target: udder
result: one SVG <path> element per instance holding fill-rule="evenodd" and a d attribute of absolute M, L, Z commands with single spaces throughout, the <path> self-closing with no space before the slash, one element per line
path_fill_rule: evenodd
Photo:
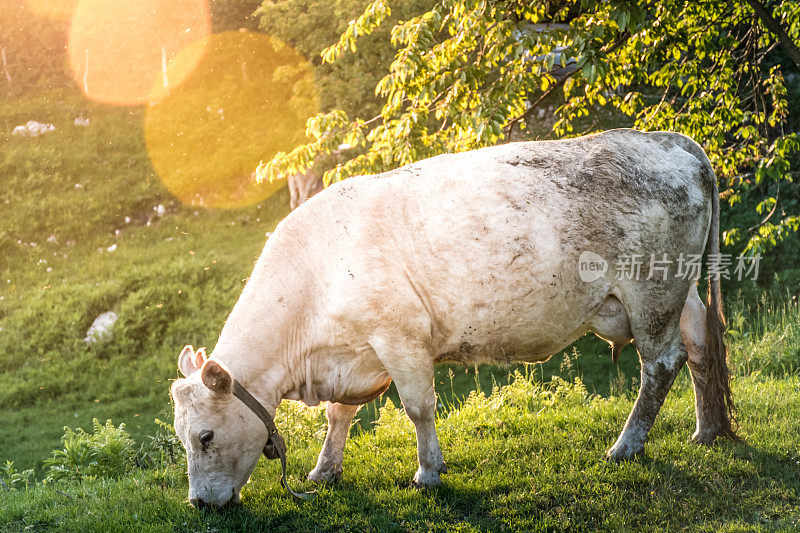
<path fill-rule="evenodd" d="M 589 330 L 610 344 L 612 349 L 612 357 L 614 362 L 617 362 L 622 348 L 632 341 L 633 337 L 628 316 L 622 304 L 614 295 L 608 296 L 589 323 Z"/>

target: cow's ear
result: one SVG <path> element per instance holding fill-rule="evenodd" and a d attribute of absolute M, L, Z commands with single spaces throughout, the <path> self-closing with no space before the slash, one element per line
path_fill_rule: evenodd
<path fill-rule="evenodd" d="M 228 371 L 217 362 L 213 360 L 207 360 L 202 368 L 201 375 L 201 379 L 204 385 L 212 391 L 218 394 L 227 394 L 231 393 L 233 380 Z"/>
<path fill-rule="evenodd" d="M 195 364 L 195 357 L 196 353 L 191 345 L 186 345 L 181 352 L 178 359 L 178 367 L 182 374 L 187 378 L 202 367 L 202 363 L 199 365 Z"/>
<path fill-rule="evenodd" d="M 204 347 L 200 347 L 194 354 L 193 359 L 194 367 L 197 369 L 201 369 L 207 359 Z"/>

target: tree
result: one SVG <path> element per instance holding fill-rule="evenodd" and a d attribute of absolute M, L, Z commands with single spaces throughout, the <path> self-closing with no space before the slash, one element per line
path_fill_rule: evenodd
<path fill-rule="evenodd" d="M 267 180 L 307 169 L 318 155 L 330 153 L 343 142 L 355 147 L 352 157 L 325 173 L 326 183 L 355 175 L 379 172 L 444 152 L 466 150 L 508 141 L 519 133 L 530 136 L 530 117 L 544 103 L 557 102 L 557 118 L 549 135 L 562 138 L 625 124 L 644 130 L 667 129 L 687 134 L 703 145 L 717 170 L 722 198 L 732 205 L 748 200 L 760 219 L 749 228 L 729 227 L 723 237 L 727 244 L 741 243 L 750 252 L 763 251 L 800 226 L 795 177 L 800 138 L 790 113 L 785 73 L 797 72 L 792 44 L 800 38 L 800 2 L 777 2 L 771 8 L 752 0 L 733 2 L 725 0 L 548 1 L 533 3 L 516 0 L 441 0 L 427 12 L 395 25 L 390 32 L 397 51 L 387 72 L 374 88 L 384 101 L 381 110 L 372 117 L 355 117 L 339 108 L 311 117 L 306 126 L 311 141 L 260 166 L 259 175 Z M 392 12 L 386 0 L 374 0 L 321 55 L 325 63 L 336 64 L 348 51 L 358 51 L 363 37 L 379 29 Z"/>
<path fill-rule="evenodd" d="M 350 116 L 372 116 L 380 112 L 381 104 L 373 89 L 391 65 L 395 50 L 391 43 L 391 26 L 400 20 L 411 18 L 427 11 L 433 7 L 435 0 L 405 0 L 399 3 L 387 17 L 384 24 L 362 38 L 357 49 L 341 57 L 335 62 L 322 62 L 321 52 L 339 37 L 348 27 L 348 21 L 357 18 L 364 8 L 366 0 L 342 0 L 335 2 L 324 0 L 265 0 L 256 11 L 255 16 L 258 20 L 261 31 L 280 39 L 308 58 L 315 67 L 319 95 L 322 110 L 342 109 Z"/>

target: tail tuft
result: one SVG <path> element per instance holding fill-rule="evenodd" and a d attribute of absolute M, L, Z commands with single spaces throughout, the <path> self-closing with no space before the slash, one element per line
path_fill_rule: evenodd
<path fill-rule="evenodd" d="M 706 382 L 703 399 L 705 412 L 710 426 L 717 428 L 717 436 L 722 436 L 738 442 L 742 440 L 737 433 L 738 426 L 737 417 L 737 411 L 730 386 L 730 376 L 727 360 L 728 356 L 724 338 L 725 324 L 719 287 L 719 280 L 714 280 L 709 277 L 708 284 L 708 301 L 706 319 Z"/>

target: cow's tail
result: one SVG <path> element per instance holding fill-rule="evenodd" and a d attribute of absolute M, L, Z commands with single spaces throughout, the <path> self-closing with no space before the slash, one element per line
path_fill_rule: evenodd
<path fill-rule="evenodd" d="M 706 381 L 703 393 L 703 416 L 709 428 L 717 429 L 712 437 L 722 436 L 737 441 L 741 440 L 736 431 L 738 425 L 736 417 L 737 413 L 731 390 L 727 348 L 724 341 L 725 325 L 722 303 L 719 270 L 720 255 L 719 232 L 719 197 L 717 181 L 709 165 L 710 177 L 713 182 L 712 203 L 712 216 L 707 243 L 706 252 L 709 265 L 707 280 L 706 340 L 704 365 Z M 718 267 L 713 270 L 712 265 Z"/>

